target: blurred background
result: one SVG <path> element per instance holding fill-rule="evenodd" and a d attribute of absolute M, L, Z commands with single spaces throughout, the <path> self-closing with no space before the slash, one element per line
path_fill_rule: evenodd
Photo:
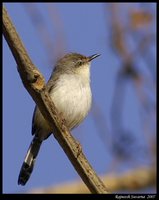
<path fill-rule="evenodd" d="M 91 71 L 91 84 L 93 96 L 93 102 L 91 111 L 83 123 L 76 129 L 72 131 L 73 136 L 80 142 L 84 153 L 95 170 L 103 179 L 110 192 L 117 193 L 156 193 L 156 147 L 156 3 L 4 3 L 10 17 L 27 51 L 33 62 L 45 77 L 47 82 L 53 68 L 54 64 L 58 58 L 69 52 L 75 52 L 83 54 L 87 56 L 97 53 L 102 55 L 92 62 Z M 58 193 L 87 193 L 86 187 L 81 186 L 81 180 L 55 138 L 51 136 L 43 144 L 36 162 L 34 171 L 26 186 L 18 186 L 17 181 L 20 169 L 24 158 L 32 138 L 31 131 L 32 116 L 35 103 L 24 88 L 18 73 L 15 61 L 7 44 L 3 36 L 3 193 L 23 193 L 27 192 Z"/>

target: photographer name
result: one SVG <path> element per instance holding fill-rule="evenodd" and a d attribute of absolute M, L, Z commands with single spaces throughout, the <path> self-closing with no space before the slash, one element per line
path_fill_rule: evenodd
<path fill-rule="evenodd" d="M 115 195 L 115 198 L 118 199 L 146 199 L 145 195 Z"/>

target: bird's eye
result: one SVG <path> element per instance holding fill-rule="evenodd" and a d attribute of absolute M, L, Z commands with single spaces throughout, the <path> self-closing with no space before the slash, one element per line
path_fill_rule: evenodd
<path fill-rule="evenodd" d="M 78 67 L 82 65 L 82 61 L 81 60 L 77 62 L 76 65 Z"/>

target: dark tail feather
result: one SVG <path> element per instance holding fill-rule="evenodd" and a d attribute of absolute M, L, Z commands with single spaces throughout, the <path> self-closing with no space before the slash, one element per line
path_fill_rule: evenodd
<path fill-rule="evenodd" d="M 39 140 L 37 136 L 35 136 L 32 141 L 29 148 L 26 156 L 22 166 L 20 172 L 18 180 L 18 184 L 25 185 L 28 180 L 30 177 L 31 173 L 32 173 L 35 161 L 36 158 L 40 149 L 40 147 L 42 143 L 43 142 Z"/>

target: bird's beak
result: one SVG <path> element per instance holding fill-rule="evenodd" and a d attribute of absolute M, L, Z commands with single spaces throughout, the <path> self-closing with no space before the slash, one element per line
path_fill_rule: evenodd
<path fill-rule="evenodd" d="M 102 54 L 94 54 L 90 56 L 89 55 L 88 60 L 89 62 L 97 57 L 101 55 Z"/>

